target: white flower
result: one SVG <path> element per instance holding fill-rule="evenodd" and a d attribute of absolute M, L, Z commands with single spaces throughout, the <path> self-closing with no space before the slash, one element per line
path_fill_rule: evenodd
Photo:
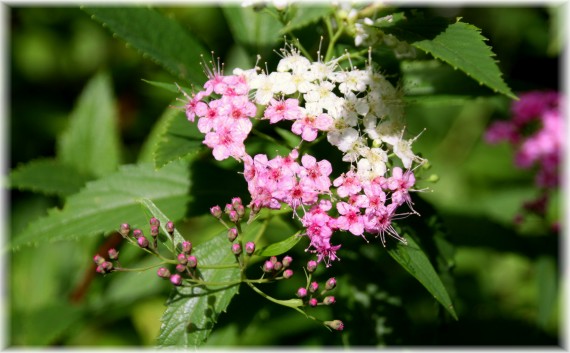
<path fill-rule="evenodd" d="M 281 50 L 283 57 L 279 62 L 277 67 L 277 71 L 281 72 L 292 71 L 293 74 L 302 73 L 308 71 L 311 66 L 311 63 L 306 57 L 302 56 L 296 48 L 291 48 L 289 53 L 285 48 Z"/>
<path fill-rule="evenodd" d="M 304 73 L 293 73 L 291 79 L 292 82 L 295 86 L 297 91 L 301 93 L 305 93 L 313 89 L 315 89 L 315 85 L 310 81 L 308 75 L 303 72 Z"/>
<path fill-rule="evenodd" d="M 286 95 L 292 94 L 296 92 L 297 88 L 295 84 L 292 79 L 292 74 L 288 72 L 272 72 L 269 77 L 273 84 L 273 89 L 272 87 L 274 93 L 282 93 Z"/>
<path fill-rule="evenodd" d="M 401 159 L 402 163 L 406 169 L 410 169 L 413 161 L 419 158 L 412 152 L 411 148 L 411 144 L 414 140 L 407 140 L 401 139 L 393 145 L 393 153 Z"/>
<path fill-rule="evenodd" d="M 333 73 L 336 62 L 323 63 L 321 62 L 313 62 L 311 65 L 309 74 L 311 75 L 311 79 L 314 80 L 322 80 L 326 78 Z"/>
<path fill-rule="evenodd" d="M 357 174 L 361 177 L 367 180 L 375 179 L 375 177 L 382 176 L 387 172 L 386 163 L 388 159 L 387 153 L 383 150 L 379 148 L 372 148 L 365 146 L 358 149 L 358 151 L 363 158 L 359 159 L 357 163 Z"/>
<path fill-rule="evenodd" d="M 340 151 L 345 152 L 354 147 L 355 144 L 360 138 L 358 131 L 351 127 L 338 130 L 334 130 L 334 129 L 327 134 L 327 138 L 330 143 L 338 148 Z"/>
<path fill-rule="evenodd" d="M 376 130 L 379 139 L 383 140 L 382 141 L 394 146 L 400 141 L 404 131 L 404 127 L 401 121 L 397 119 L 386 119 L 382 121 L 377 125 Z"/>
<path fill-rule="evenodd" d="M 259 74 L 251 81 L 250 86 L 251 89 L 256 89 L 255 100 L 257 104 L 267 105 L 273 96 L 275 92 L 274 85 L 274 81 L 268 76 L 264 74 Z"/>
<path fill-rule="evenodd" d="M 358 123 L 358 116 L 365 116 L 369 110 L 369 106 L 365 100 L 361 98 L 357 98 L 352 92 L 345 95 L 344 103 L 342 107 L 342 111 L 341 113 L 343 117 L 346 121 L 348 125 L 352 126 L 356 126 Z"/>
<path fill-rule="evenodd" d="M 353 70 L 346 72 L 346 76 L 344 81 L 339 85 L 339 89 L 343 94 L 347 94 L 352 91 L 357 92 L 363 92 L 366 90 L 368 81 L 368 73 L 364 71 L 360 70 Z"/>

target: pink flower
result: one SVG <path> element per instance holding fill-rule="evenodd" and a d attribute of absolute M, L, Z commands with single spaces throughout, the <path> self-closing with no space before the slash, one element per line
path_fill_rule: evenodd
<path fill-rule="evenodd" d="M 200 118 L 197 124 L 198 130 L 204 134 L 209 132 L 216 127 L 217 121 L 220 116 L 218 111 L 221 101 L 219 100 L 212 100 L 207 104 L 203 102 L 199 102 L 196 106 L 195 112 Z"/>
<path fill-rule="evenodd" d="M 406 171 L 404 174 L 400 167 L 394 167 L 392 171 L 392 175 L 387 181 L 387 185 L 389 189 L 393 191 L 391 198 L 393 202 L 399 205 L 406 203 L 411 207 L 411 198 L 408 192 L 415 183 L 415 177 L 412 171 Z"/>
<path fill-rule="evenodd" d="M 382 243 L 385 247 L 385 233 L 391 236 L 405 244 L 407 244 L 406 240 L 398 234 L 391 224 L 392 220 L 395 216 L 395 211 L 398 205 L 392 202 L 390 205 L 374 209 L 368 208 L 365 213 L 365 227 L 367 232 L 380 235 Z"/>
<path fill-rule="evenodd" d="M 332 167 L 329 161 L 326 160 L 316 161 L 315 157 L 305 154 L 301 159 L 304 169 L 301 170 L 300 175 L 301 179 L 306 183 L 313 186 L 317 190 L 321 192 L 329 192 L 330 186 L 331 184 L 329 176 L 332 171 Z"/>
<path fill-rule="evenodd" d="M 198 104 L 204 97 L 208 95 L 206 92 L 202 91 L 195 94 L 191 97 L 186 94 L 185 93 L 186 96 L 189 100 L 187 104 L 185 106 L 185 110 L 187 118 L 189 121 L 194 122 L 194 119 L 196 115 L 196 111 L 195 111 Z"/>
<path fill-rule="evenodd" d="M 494 144 L 498 143 L 502 141 L 507 141 L 511 143 L 516 143 L 518 140 L 520 138 L 515 126 L 510 122 L 506 121 L 496 121 L 486 130 L 484 138 L 486 142 L 490 144 Z"/>
<path fill-rule="evenodd" d="M 264 117 L 270 120 L 271 125 L 279 121 L 284 120 L 296 120 L 302 117 L 302 112 L 299 107 L 299 103 L 297 99 L 277 100 L 272 98 L 264 113 Z"/>
<path fill-rule="evenodd" d="M 352 169 L 346 173 L 341 174 L 340 176 L 333 181 L 333 185 L 337 188 L 337 192 L 338 196 L 343 198 L 352 195 L 356 194 L 362 190 L 362 186 L 358 177 L 356 173 Z"/>
<path fill-rule="evenodd" d="M 334 122 L 332 118 L 327 114 L 323 113 L 316 117 L 308 115 L 297 120 L 293 124 L 291 130 L 294 134 L 301 135 L 302 139 L 309 142 L 315 140 L 318 130 L 327 131 L 332 126 Z"/>
<path fill-rule="evenodd" d="M 359 208 L 352 206 L 345 202 L 338 202 L 336 205 L 338 211 L 341 216 L 338 217 L 336 221 L 336 225 L 339 229 L 343 230 L 347 230 L 351 233 L 355 235 L 362 235 L 364 232 L 364 219 L 360 212 Z"/>
<path fill-rule="evenodd" d="M 217 127 L 215 131 L 207 133 L 203 143 L 213 149 L 213 154 L 216 160 L 223 160 L 231 156 L 240 161 L 242 157 L 246 155 L 245 147 L 243 142 L 247 138 L 249 131 L 245 131 L 234 125 L 222 122 Z"/>

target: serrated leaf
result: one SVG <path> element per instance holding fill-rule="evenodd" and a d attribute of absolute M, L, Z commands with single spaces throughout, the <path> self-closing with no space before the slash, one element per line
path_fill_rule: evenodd
<path fill-rule="evenodd" d="M 261 256 L 275 256 L 280 255 L 288 251 L 296 245 L 300 241 L 301 237 L 298 232 L 282 241 L 268 245 L 268 246 L 258 251 L 256 251 L 256 255 Z"/>
<path fill-rule="evenodd" d="M 389 246 L 387 249 L 388 253 L 407 271 L 413 276 L 433 295 L 436 300 L 440 302 L 447 311 L 457 320 L 458 318 L 453 305 L 445 287 L 442 282 L 425 253 L 410 235 L 406 235 L 407 245 L 398 243 L 394 246 Z"/>
<path fill-rule="evenodd" d="M 70 117 L 70 124 L 58 141 L 57 158 L 64 163 L 76 168 L 80 172 L 97 176 L 101 176 L 116 170 L 120 162 L 120 146 L 117 125 L 117 117 L 110 78 L 107 73 L 99 73 L 90 80 L 82 92 Z"/>
<path fill-rule="evenodd" d="M 239 43 L 248 50 L 249 54 L 259 54 L 265 57 L 270 54 L 273 47 L 282 39 L 280 31 L 283 26 L 280 22 L 269 13 L 264 11 L 255 11 L 252 7 L 229 6 L 224 6 L 223 11 L 235 41 Z"/>
<path fill-rule="evenodd" d="M 155 168 L 161 168 L 171 162 L 188 157 L 197 153 L 205 148 L 202 142 L 205 136 L 198 130 L 196 122 L 191 122 L 187 120 L 184 111 L 173 109 L 173 113 L 169 115 L 168 121 L 166 124 L 166 128 L 158 142 L 154 155 Z"/>
<path fill-rule="evenodd" d="M 191 198 L 188 194 L 190 186 L 190 176 L 188 165 L 184 163 L 174 163 L 158 171 L 154 170 L 153 166 L 148 164 L 123 166 L 120 170 L 101 179 L 88 183 L 86 187 L 78 193 L 70 196 L 62 209 L 53 209 L 44 217 L 32 223 L 9 244 L 9 248 L 16 249 L 24 245 L 37 244 L 43 241 L 67 240 L 109 232 L 118 229 L 119 225 L 126 222 L 130 224 L 132 228 L 148 226 L 148 220 L 141 211 L 138 201 L 142 198 L 147 198 L 152 200 L 174 220 L 182 218 L 185 213 L 186 207 Z"/>
<path fill-rule="evenodd" d="M 472 25 L 461 22 L 457 22 L 449 26 L 446 30 L 430 40 L 423 40 L 412 43 L 416 48 L 420 49 L 449 64 L 454 68 L 459 69 L 475 80 L 484 85 L 511 98 L 516 98 L 502 78 L 502 75 L 496 61 L 491 57 L 495 56 L 490 47 L 485 44 L 486 38 L 482 36 L 479 29 Z"/>
<path fill-rule="evenodd" d="M 200 42 L 184 29 L 180 24 L 150 8 L 140 7 L 84 7 L 83 9 L 97 20 L 144 55 L 148 55 L 151 59 L 177 77 L 185 79 L 198 85 L 205 81 L 205 77 L 200 66 L 200 55 L 208 52 Z"/>
<path fill-rule="evenodd" d="M 228 283 L 236 283 L 228 285 L 213 285 L 189 287 L 178 287 L 174 289 L 167 303 L 167 308 L 161 320 L 162 324 L 157 343 L 160 348 L 195 348 L 202 344 L 207 338 L 217 321 L 219 314 L 225 311 L 234 295 L 238 293 L 239 288 L 240 272 L 239 268 L 227 268 L 225 269 L 206 269 L 200 270 L 203 280 L 207 282 Z M 198 258 L 198 268 L 202 265 L 222 264 L 235 262 L 235 256 L 231 253 L 225 230 L 211 240 L 195 247 L 193 254 Z"/>
<path fill-rule="evenodd" d="M 279 33 L 282 35 L 306 26 L 317 21 L 331 13 L 333 9 L 332 6 L 320 6 L 316 7 L 310 6 L 297 6 L 295 14 L 291 20 L 287 23 L 285 27 L 281 29 Z"/>
<path fill-rule="evenodd" d="M 64 197 L 76 193 L 88 181 L 93 178 L 89 175 L 78 171 L 77 169 L 53 159 L 38 159 L 22 165 L 12 171 L 9 176 L 10 187 L 25 190 L 41 193 L 48 195 L 54 195 Z"/>
<path fill-rule="evenodd" d="M 166 227 L 167 222 L 172 221 L 167 216 L 163 214 L 161 210 L 149 199 L 143 199 L 139 201 L 145 208 L 148 212 L 147 214 L 148 218 L 155 217 L 160 221 L 160 228 L 164 234 L 168 234 Z M 177 245 L 181 243 L 185 240 L 178 231 L 179 230 L 175 229 L 172 235 L 173 242 L 174 248 L 169 244 L 173 243 L 169 239 L 163 242 L 173 253 Z"/>

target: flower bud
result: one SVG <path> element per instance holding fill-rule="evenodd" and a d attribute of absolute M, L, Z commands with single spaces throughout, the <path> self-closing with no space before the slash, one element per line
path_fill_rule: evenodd
<path fill-rule="evenodd" d="M 310 283 L 309 288 L 310 292 L 313 293 L 317 291 L 319 286 L 317 282 L 315 281 L 314 281 Z"/>
<path fill-rule="evenodd" d="M 231 204 L 226 204 L 224 210 L 225 213 L 229 215 L 230 212 L 235 210 Z"/>
<path fill-rule="evenodd" d="M 183 241 L 181 244 L 182 251 L 186 254 L 190 254 L 192 250 L 192 243 L 188 241 Z"/>
<path fill-rule="evenodd" d="M 238 243 L 233 243 L 231 249 L 232 253 L 236 255 L 240 255 L 242 251 L 242 248 L 240 244 Z"/>
<path fill-rule="evenodd" d="M 275 256 L 271 256 L 269 260 L 274 264 L 278 261 L 277 257 Z"/>
<path fill-rule="evenodd" d="M 296 295 L 298 296 L 296 297 L 302 298 L 306 297 L 307 293 L 307 291 L 304 287 L 300 287 L 297 291 Z"/>
<path fill-rule="evenodd" d="M 187 266 L 191 268 L 195 268 L 197 265 L 197 258 L 194 256 L 191 255 L 187 257 Z"/>
<path fill-rule="evenodd" d="M 169 278 L 171 274 L 169 270 L 167 268 L 163 267 L 162 267 L 157 270 L 157 275 L 162 278 Z"/>
<path fill-rule="evenodd" d="M 151 226 L 156 226 L 157 228 L 160 224 L 160 222 L 157 218 L 153 217 L 152 217 L 149 222 Z"/>
<path fill-rule="evenodd" d="M 287 279 L 291 278 L 293 275 L 293 271 L 290 269 L 286 269 L 283 273 L 283 277 Z"/>
<path fill-rule="evenodd" d="M 148 240 L 144 236 L 140 236 L 137 240 L 139 247 L 143 248 L 147 248 L 149 244 Z"/>
<path fill-rule="evenodd" d="M 272 272 L 274 267 L 272 262 L 268 260 L 264 263 L 263 267 L 263 271 L 266 272 Z"/>
<path fill-rule="evenodd" d="M 104 268 L 105 272 L 106 270 L 107 272 L 112 270 L 113 268 L 113 264 L 111 262 L 107 261 L 103 262 L 100 266 Z"/>
<path fill-rule="evenodd" d="M 130 231 L 130 225 L 126 223 L 122 224 L 121 224 L 119 232 L 123 237 L 127 237 L 129 235 Z"/>
<path fill-rule="evenodd" d="M 178 274 L 174 274 L 170 276 L 170 282 L 176 286 L 180 286 L 182 283 L 182 277 Z"/>
<path fill-rule="evenodd" d="M 101 256 L 98 254 L 96 254 L 93 258 L 94 263 L 98 265 L 100 265 L 105 262 L 105 259 Z"/>
<path fill-rule="evenodd" d="M 324 324 L 333 329 L 338 331 L 342 331 L 344 327 L 344 325 L 342 321 L 338 320 L 335 320 L 331 321 L 325 321 Z"/>
<path fill-rule="evenodd" d="M 238 232 L 236 228 L 230 228 L 227 233 L 228 239 L 231 242 L 233 242 L 236 238 L 238 234 Z"/>
<path fill-rule="evenodd" d="M 185 265 L 188 261 L 186 255 L 187 254 L 181 253 L 177 255 L 177 262 L 178 260 L 179 264 Z"/>
<path fill-rule="evenodd" d="M 336 301 L 335 297 L 333 296 L 326 296 L 323 301 L 324 304 L 327 305 L 331 305 L 335 303 Z"/>
<path fill-rule="evenodd" d="M 242 205 L 242 201 L 240 197 L 235 197 L 231 199 L 231 204 L 235 210 L 237 207 Z"/>
<path fill-rule="evenodd" d="M 158 236 L 159 234 L 159 227 L 157 226 L 151 226 L 150 231 L 151 235 L 153 238 Z"/>
<path fill-rule="evenodd" d="M 229 217 L 230 221 L 234 223 L 238 222 L 240 218 L 238 214 L 235 210 L 233 210 L 229 212 Z"/>
<path fill-rule="evenodd" d="M 276 271 L 280 271 L 282 268 L 283 267 L 281 262 L 278 261 L 274 263 L 274 270 Z"/>
<path fill-rule="evenodd" d="M 293 260 L 291 256 L 285 256 L 282 260 L 283 267 L 285 268 L 289 267 L 291 263 Z"/>
<path fill-rule="evenodd" d="M 325 285 L 325 289 L 327 290 L 331 290 L 335 288 L 336 286 L 336 279 L 333 277 L 332 277 L 328 279 Z"/>
<path fill-rule="evenodd" d="M 110 259 L 113 260 L 117 260 L 118 258 L 119 253 L 116 249 L 112 248 L 108 250 L 108 254 Z"/>
<path fill-rule="evenodd" d="M 311 298 L 308 303 L 310 303 L 308 304 L 312 307 L 316 307 L 318 303 L 317 299 L 315 298 Z"/>
<path fill-rule="evenodd" d="M 238 213 L 239 218 L 242 218 L 245 214 L 245 207 L 242 205 L 238 205 L 238 207 L 236 209 L 237 215 Z"/>
<path fill-rule="evenodd" d="M 142 230 L 140 229 L 135 229 L 133 232 L 133 236 L 136 238 L 138 238 L 142 236 L 143 234 Z"/>
<path fill-rule="evenodd" d="M 105 274 L 106 272 L 106 271 L 102 264 L 100 265 L 98 265 L 96 269 L 96 273 L 97 272 L 101 274 Z"/>
<path fill-rule="evenodd" d="M 255 243 L 253 242 L 247 242 L 245 246 L 245 250 L 247 255 L 252 255 L 254 253 L 255 249 Z"/>
<path fill-rule="evenodd" d="M 210 208 L 210 213 L 216 218 L 220 219 L 222 215 L 222 211 L 220 207 L 220 206 L 217 205 Z"/>
<path fill-rule="evenodd" d="M 311 273 L 315 271 L 317 267 L 317 262 L 313 260 L 309 260 L 307 264 L 307 271 Z"/>
<path fill-rule="evenodd" d="M 174 223 L 172 221 L 168 221 L 170 222 L 167 222 L 166 227 L 167 232 L 171 235 L 173 234 L 174 230 Z"/>
<path fill-rule="evenodd" d="M 177 264 L 176 267 L 176 271 L 180 273 L 184 272 L 186 270 L 186 266 L 183 264 Z"/>

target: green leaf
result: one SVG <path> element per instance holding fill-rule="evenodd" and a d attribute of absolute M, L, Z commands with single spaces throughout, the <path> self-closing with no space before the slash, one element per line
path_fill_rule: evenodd
<path fill-rule="evenodd" d="M 167 222 L 172 221 L 167 216 L 163 214 L 160 210 L 151 200 L 147 199 L 143 199 L 139 202 L 145 207 L 149 214 L 147 214 L 148 218 L 155 217 L 160 221 L 160 227 L 163 233 L 164 234 L 168 234 L 166 227 Z M 172 252 L 174 252 L 177 245 L 181 243 L 185 240 L 181 235 L 177 229 L 175 229 L 172 236 L 173 237 L 174 249 L 170 246 L 171 242 L 169 238 L 168 241 L 162 241 Z"/>
<path fill-rule="evenodd" d="M 178 86 L 174 83 L 161 82 L 142 79 L 142 81 L 156 87 L 158 87 L 174 93 L 181 93 L 180 90 L 181 88 L 184 92 L 189 93 L 193 91 L 190 88 L 179 85 Z"/>
<path fill-rule="evenodd" d="M 431 40 L 423 40 L 411 43 L 416 47 L 451 65 L 454 69 L 459 69 L 480 83 L 511 98 L 516 98 L 502 78 L 502 74 L 495 60 L 491 59 L 494 55 L 490 47 L 485 44 L 486 39 L 481 34 L 479 29 L 472 25 L 460 22 L 457 22 L 447 27 L 445 31 L 441 33 Z"/>
<path fill-rule="evenodd" d="M 10 187 L 25 190 L 41 193 L 48 195 L 54 195 L 64 197 L 76 193 L 84 186 L 86 182 L 93 178 L 89 175 L 78 171 L 77 169 L 53 159 L 38 159 L 22 165 L 10 172 L 9 179 Z"/>
<path fill-rule="evenodd" d="M 283 26 L 280 21 L 267 11 L 256 11 L 250 7 L 226 6 L 222 9 L 228 22 L 230 29 L 235 40 L 246 48 L 250 54 L 258 54 L 264 57 L 270 54 L 275 44 L 279 42 L 282 38 L 280 31 Z"/>
<path fill-rule="evenodd" d="M 145 141 L 141 148 L 137 159 L 137 163 L 154 163 L 154 154 L 157 147 L 164 132 L 167 128 L 170 122 L 171 116 L 176 114 L 176 110 L 169 106 L 165 110 L 159 118 L 155 123 L 150 132 L 147 136 Z"/>
<path fill-rule="evenodd" d="M 108 73 L 99 73 L 90 80 L 80 96 L 70 117 L 70 124 L 58 141 L 58 159 L 64 163 L 74 167 L 79 171 L 97 176 L 102 176 L 116 170 L 120 162 L 120 145 L 117 126 L 117 117 L 112 90 L 111 82 Z"/>
<path fill-rule="evenodd" d="M 280 255 L 286 252 L 292 248 L 300 241 L 301 237 L 298 232 L 282 241 L 269 245 L 266 247 L 257 251 L 256 250 L 256 255 L 261 256 L 275 256 Z"/>
<path fill-rule="evenodd" d="M 207 52 L 200 42 L 191 35 L 178 23 L 166 17 L 155 10 L 143 7 L 83 7 L 84 10 L 97 20 L 144 55 L 146 55 L 178 78 L 184 79 L 197 84 L 203 84 L 205 77 L 199 64 L 201 60 L 200 55 Z"/>
<path fill-rule="evenodd" d="M 405 236 L 408 243 L 407 246 L 398 242 L 395 246 L 390 246 L 386 249 L 390 255 L 407 271 L 413 276 L 433 295 L 436 300 L 440 302 L 447 311 L 457 320 L 458 318 L 450 298 L 445 287 L 439 277 L 425 253 L 410 235 Z"/>
<path fill-rule="evenodd" d="M 43 241 L 67 240 L 109 232 L 118 229 L 119 225 L 126 222 L 130 224 L 132 228 L 148 226 L 148 221 L 140 210 L 139 199 L 144 198 L 151 199 L 174 220 L 180 219 L 184 216 L 187 204 L 190 200 L 188 193 L 190 186 L 190 178 L 188 165 L 183 163 L 174 163 L 156 172 L 150 164 L 122 166 L 119 171 L 101 179 L 91 182 L 77 194 L 70 196 L 62 209 L 53 209 L 44 217 L 32 223 L 9 244 L 10 248 L 15 249 L 25 245 L 37 244 Z"/>
<path fill-rule="evenodd" d="M 172 109 L 172 114 L 169 113 L 168 121 L 160 139 L 159 140 L 154 155 L 155 168 L 160 168 L 173 161 L 189 157 L 199 152 L 205 148 L 203 144 L 204 136 L 197 128 L 197 122 L 191 122 L 187 120 L 184 112 L 176 109 Z"/>
<path fill-rule="evenodd" d="M 195 348 L 202 344 L 212 330 L 220 313 L 225 311 L 234 295 L 238 293 L 239 288 L 240 272 L 239 268 L 227 268 L 225 269 L 205 269 L 200 271 L 203 280 L 208 282 L 227 283 L 237 283 L 228 285 L 209 285 L 189 287 L 178 287 L 174 289 L 167 303 L 167 308 L 162 318 L 161 330 L 158 339 L 159 348 Z M 227 238 L 226 231 L 221 231 L 216 237 L 205 243 L 196 246 L 193 254 L 198 258 L 198 270 L 201 265 L 228 264 L 235 262 L 235 256 L 231 252 Z"/>
<path fill-rule="evenodd" d="M 296 9 L 295 14 L 291 20 L 287 23 L 285 27 L 281 29 L 279 33 L 282 35 L 288 33 L 292 31 L 306 26 L 317 21 L 331 13 L 333 9 L 332 6 L 297 6 Z"/>

